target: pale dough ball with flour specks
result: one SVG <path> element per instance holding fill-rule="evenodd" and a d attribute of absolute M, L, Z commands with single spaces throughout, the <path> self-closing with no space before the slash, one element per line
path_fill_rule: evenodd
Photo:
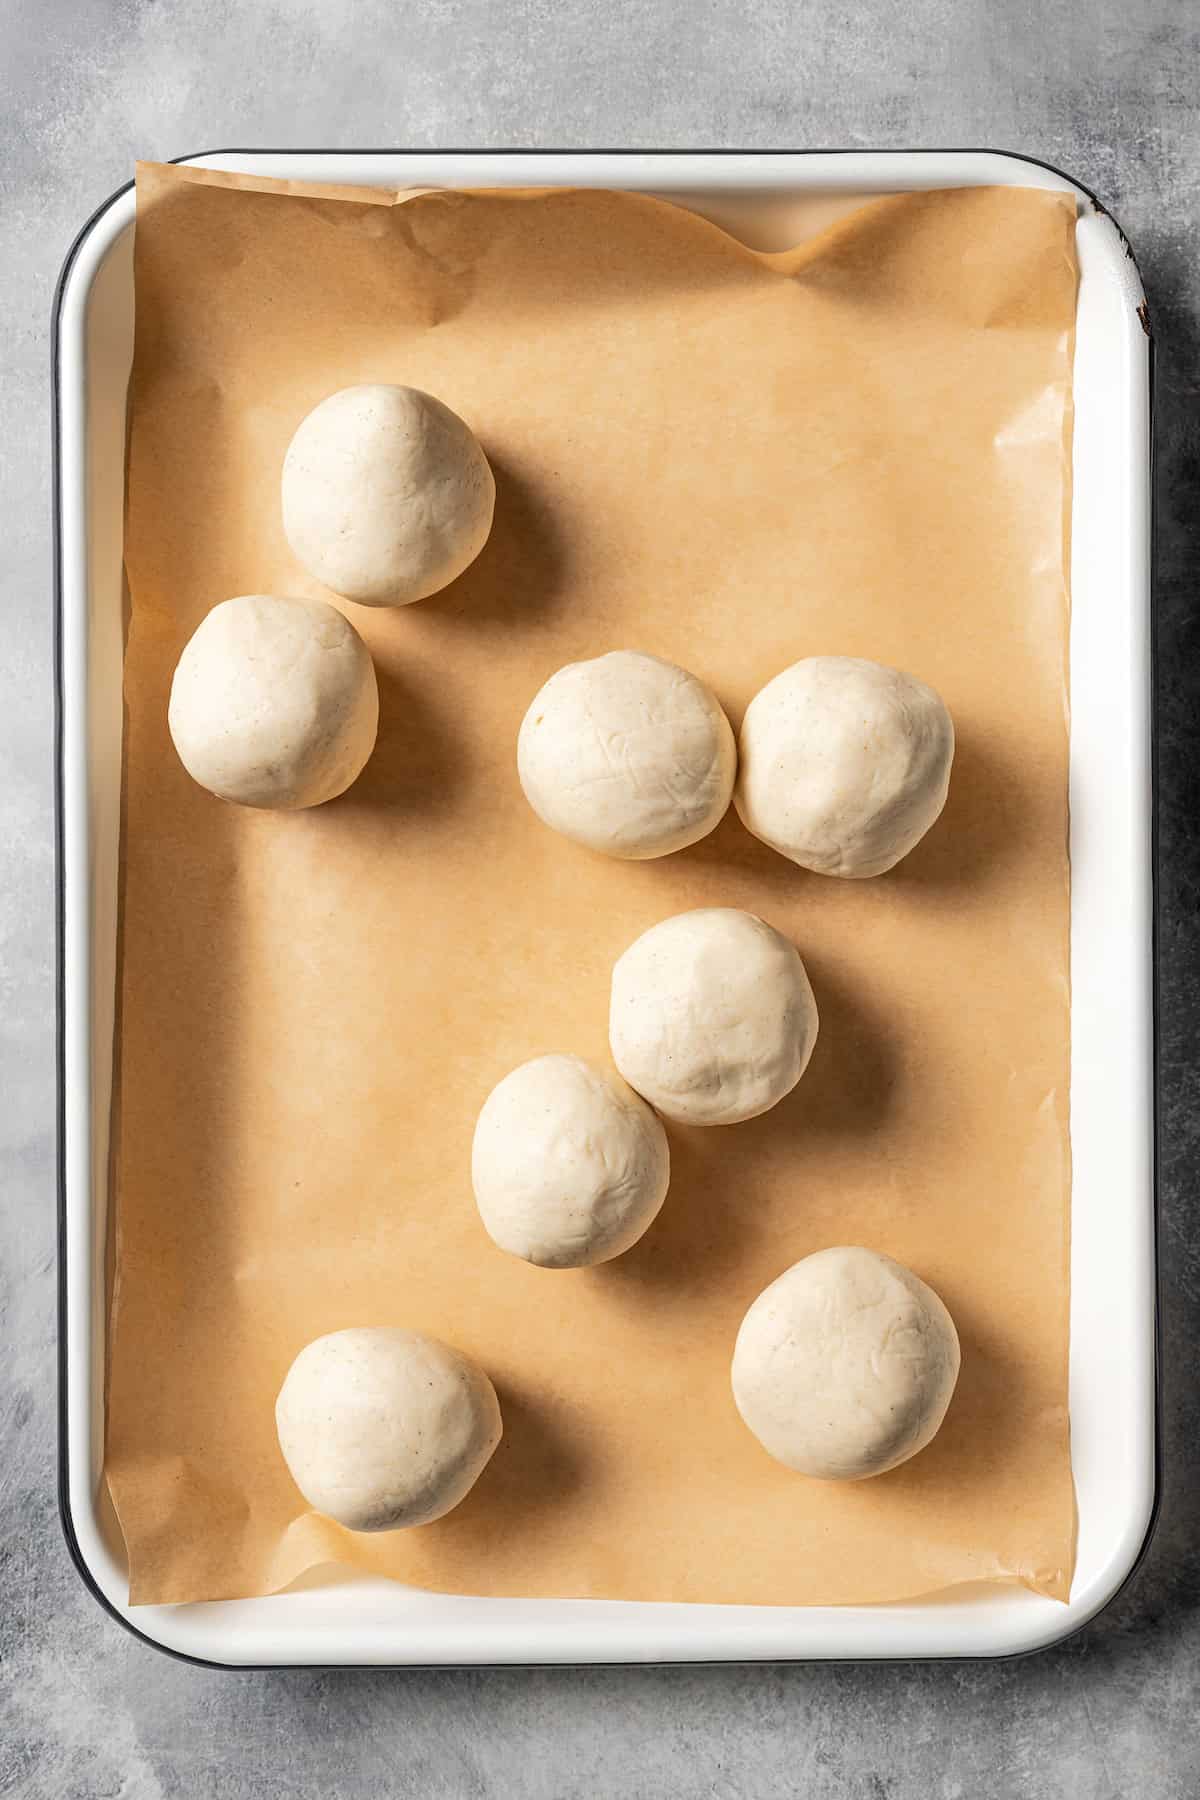
<path fill-rule="evenodd" d="M 298 1488 L 312 1507 L 356 1531 L 379 1531 L 424 1524 L 443 1516 L 466 1497 L 503 1435 L 500 1408 L 492 1383 L 470 1358 L 433 1337 L 397 1327 L 343 1329 L 312 1341 L 298 1354 L 287 1374 L 275 1405 L 279 1445 Z"/>
<path fill-rule="evenodd" d="M 210 610 L 183 650 L 172 681 L 168 714 L 169 729 L 179 757 L 194 780 L 221 798 L 256 808 L 290 810 L 318 805 L 341 794 L 357 777 L 374 748 L 378 722 L 378 686 L 369 650 L 339 610 L 319 599 L 246 594 L 226 601 Z"/>
<path fill-rule="evenodd" d="M 954 1391 L 960 1364 L 959 1342 L 952 1318 L 938 1295 L 911 1271 L 886 1256 L 855 1246 L 818 1251 L 796 1263 L 761 1293 L 746 1314 L 736 1340 L 732 1368 L 733 1397 L 744 1421 L 774 1459 L 803 1474 L 826 1480 L 856 1480 L 886 1472 L 921 1451 L 939 1430 Z"/>
<path fill-rule="evenodd" d="M 727 1124 L 750 1119 L 770 1109 L 797 1084 L 809 1062 L 819 1029 L 817 1007 L 804 965 L 795 946 L 757 916 L 736 909 L 708 908 L 675 915 L 650 928 L 627 949 L 613 968 L 610 1011 L 610 1041 L 615 1064 L 626 1081 L 668 1119 L 699 1125 Z"/>
<path fill-rule="evenodd" d="M 284 532 L 295 555 L 312 576 L 340 595 L 366 606 L 397 606 L 415 602 L 444 588 L 475 560 L 490 535 L 496 486 L 485 454 L 467 424 L 434 396 L 410 387 L 366 383 L 340 390 L 324 399 L 302 420 L 286 452 L 281 480 Z"/>
<path fill-rule="evenodd" d="M 643 860 L 662 856 L 696 842 L 713 829 L 728 809 L 736 767 L 736 747 L 729 721 L 710 691 L 691 673 L 657 657 L 633 651 L 618 651 L 561 668 L 542 686 L 525 715 L 518 738 L 518 776 L 531 807 L 548 826 L 585 847 L 625 860 Z"/>
<path fill-rule="evenodd" d="M 946 705 L 930 686 L 910 675 L 864 659 L 822 655 L 797 662 L 764 686 L 746 709 L 739 740 L 739 773 L 733 802 L 742 821 L 754 835 L 802 867 L 828 875 L 865 879 L 887 871 L 908 854 L 939 817 L 946 800 L 954 751 L 954 727 Z"/>
<path fill-rule="evenodd" d="M 572 1055 L 546 1055 L 527 1062 L 509 1073 L 490 1094 L 479 1116 L 473 1141 L 472 1178 L 479 1211 L 490 1236 L 503 1249 L 534 1264 L 550 1268 L 575 1268 L 599 1263 L 620 1255 L 644 1234 L 662 1207 L 669 1183 L 669 1150 L 665 1131 L 650 1107 L 623 1082 Z"/>

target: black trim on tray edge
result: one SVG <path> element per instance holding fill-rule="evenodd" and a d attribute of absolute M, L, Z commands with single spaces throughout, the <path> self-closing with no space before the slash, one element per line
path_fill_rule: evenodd
<path fill-rule="evenodd" d="M 1162 1361 L 1159 1156 L 1160 992 L 1158 957 L 1160 938 L 1157 691 L 1158 635 L 1155 587 L 1157 523 L 1154 433 L 1155 346 L 1137 257 L 1122 227 L 1089 187 L 1048 161 L 1024 153 L 979 147 L 751 150 L 729 148 L 672 150 L 651 147 L 502 149 L 474 146 L 466 148 L 375 149 L 232 147 L 195 152 L 169 159 L 174 164 L 192 163 L 198 157 L 249 155 L 439 155 L 717 156 L 994 155 L 1047 170 L 1083 193 L 1098 213 L 1111 221 L 1137 274 L 1144 301 L 1137 314 L 1148 339 L 1149 616 L 1150 636 L 1148 716 L 1150 761 L 1151 892 L 1152 1168 L 1151 1194 L 1154 1277 L 1154 1488 L 1145 1534 L 1124 1578 L 1096 1611 L 1060 1635 L 1036 1647 L 988 1655 L 853 1657 L 773 1657 L 748 1659 L 750 1665 L 831 1663 L 868 1667 L 885 1663 L 1014 1662 L 1067 1644 L 1113 1605 L 1141 1570 L 1159 1523 L 1162 1494 Z M 656 1667 L 748 1665 L 745 1658 L 650 1661 L 389 1664 L 374 1662 L 232 1664 L 189 1654 L 142 1631 L 104 1594 L 79 1545 L 70 1506 L 66 1347 L 65 1003 L 63 765 L 63 651 L 61 386 L 59 357 L 62 303 L 66 285 L 83 243 L 104 214 L 136 184 L 132 179 L 113 191 L 90 215 L 69 246 L 53 292 L 51 327 L 52 581 L 55 945 L 55 1057 L 56 1087 L 58 1515 L 68 1551 L 84 1586 L 104 1612 L 135 1639 L 163 1655 L 196 1668 L 238 1674 L 283 1671 L 392 1670 L 396 1672 L 458 1668 Z"/>

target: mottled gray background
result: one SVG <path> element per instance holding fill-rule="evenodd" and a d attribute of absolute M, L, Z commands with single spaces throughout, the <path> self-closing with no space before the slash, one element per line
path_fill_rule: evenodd
<path fill-rule="evenodd" d="M 405 1796 L 640 1797 L 811 1795 L 887 1800 L 1196 1795 L 1200 1790 L 1200 1396 L 1200 1208 L 1197 1204 L 1200 738 L 1200 15 L 1183 0 L 922 0 L 858 6 L 765 0 L 506 0 L 274 0 L 0 0 L 4 338 L 0 670 L 0 1792 L 58 1800 L 97 1797 Z M 786 147 L 987 145 L 1030 152 L 1075 173 L 1109 205 L 1134 241 L 1149 292 L 1158 347 L 1163 1266 L 1165 1481 L 1161 1524 L 1145 1567 L 1108 1613 L 1063 1648 L 1017 1664 L 382 1674 L 217 1675 L 174 1663 L 131 1640 L 83 1591 L 61 1542 L 54 1501 L 54 1267 L 48 353 L 51 288 L 70 239 L 91 210 L 130 175 L 135 158 L 252 146 Z"/>

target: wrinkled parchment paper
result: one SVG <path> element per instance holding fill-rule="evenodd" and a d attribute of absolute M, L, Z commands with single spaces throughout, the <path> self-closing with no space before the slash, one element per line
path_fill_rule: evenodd
<path fill-rule="evenodd" d="M 107 1476 L 129 1549 L 135 1602 L 263 1594 L 330 1560 L 459 1593 L 761 1603 L 879 1602 L 993 1578 L 1067 1596 L 1075 1529 L 1068 1451 L 1068 970 L 1066 534 L 1075 270 L 1070 200 L 1006 187 L 885 197 L 789 253 L 759 256 L 688 212 L 632 194 L 572 191 L 423 194 L 321 190 L 152 166 L 140 170 L 127 548 L 129 587 L 122 971 Z M 348 796 L 310 813 L 270 816 L 218 803 L 186 778 L 166 733 L 168 682 L 184 641 L 213 603 L 243 591 L 320 592 L 291 559 L 279 525 L 278 468 L 294 426 L 329 390 L 367 379 L 412 383 L 440 395 L 475 427 L 497 471 L 496 528 L 476 565 L 441 596 L 396 612 L 346 607 L 378 660 L 383 716 L 376 756 Z M 516 728 L 534 690 L 563 661 L 632 646 L 682 662 L 712 684 L 736 724 L 756 687 L 800 655 L 838 651 L 893 662 L 936 684 L 955 714 L 960 744 L 945 817 L 895 873 L 859 884 L 806 875 L 750 838 L 734 816 L 688 852 L 639 866 L 593 857 L 544 829 L 524 803 L 515 774 Z M 808 963 L 823 1021 L 810 1073 L 765 1118 L 721 1130 L 670 1128 L 673 1186 L 659 1222 L 629 1255 L 591 1272 L 542 1272 L 496 1251 L 478 1223 L 468 1179 L 472 1122 L 491 1085 L 520 1060 L 552 1049 L 605 1058 L 609 967 L 637 932 L 674 911 L 713 903 L 751 908 L 793 937 Z M 894 1473 L 858 1485 L 811 1483 L 772 1463 L 740 1423 L 729 1394 L 729 1355 L 742 1311 L 767 1282 L 803 1254 L 843 1241 L 878 1247 L 913 1267 L 945 1297 L 963 1337 L 963 1375 L 945 1427 L 932 1448 Z M 404 1324 L 444 1335 L 484 1363 L 502 1396 L 506 1437 L 470 1498 L 445 1521 L 407 1532 L 357 1537 L 306 1511 L 276 1448 L 272 1402 L 292 1356 L 316 1334 L 360 1323 Z"/>

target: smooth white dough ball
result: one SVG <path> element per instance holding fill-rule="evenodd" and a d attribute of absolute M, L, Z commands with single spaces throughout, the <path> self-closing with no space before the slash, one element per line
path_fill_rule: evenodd
<path fill-rule="evenodd" d="M 318 805 L 345 791 L 360 773 L 375 745 L 379 712 L 376 676 L 369 650 L 348 620 L 334 607 L 318 599 L 247 594 L 221 603 L 210 611 L 185 646 L 173 677 L 168 712 L 169 731 L 184 767 L 197 782 L 221 798 L 260 809 L 295 809 Z"/>
<path fill-rule="evenodd" d="M 295 1483 L 311 1506 L 355 1531 L 379 1531 L 424 1524 L 443 1516 L 466 1497 L 503 1435 L 499 1404 L 491 1381 L 470 1358 L 436 1339 L 414 1331 L 381 1327 L 340 1330 L 309 1342 L 291 1365 L 275 1404 L 279 1444 Z"/>
<path fill-rule="evenodd" d="M 724 712 L 706 686 L 688 671 L 652 655 L 619 650 L 561 668 L 542 686 L 525 715 L 518 738 L 518 776 L 531 807 L 547 825 L 583 846 L 622 859 L 641 860 L 662 856 L 698 841 L 715 827 L 729 807 L 736 767 L 736 742 Z"/>
<path fill-rule="evenodd" d="M 939 1430 L 952 1396 L 960 1367 L 959 1341 L 952 1318 L 937 1294 L 909 1270 L 888 1257 L 863 1248 L 841 1247 L 822 1250 L 796 1263 L 761 1293 L 745 1316 L 736 1341 L 731 1372 L 735 1403 L 746 1424 L 773 1458 L 802 1474 L 826 1480 L 854 1480 L 884 1473 L 921 1451 Z"/>
<path fill-rule="evenodd" d="M 281 479 L 284 532 L 295 555 L 311 575 L 342 596 L 364 605 L 397 606 L 420 600 L 444 588 L 473 562 L 488 539 L 494 515 L 495 482 L 482 448 L 465 422 L 435 397 L 410 387 L 366 383 L 337 391 L 318 404 L 300 424 L 286 452 Z"/>
<path fill-rule="evenodd" d="M 907 855 L 938 818 L 946 801 L 954 750 L 954 726 L 945 704 L 930 686 L 910 675 L 864 659 L 823 655 L 798 661 L 764 686 L 746 709 L 739 741 L 739 773 L 733 803 L 751 833 L 799 865 L 822 874 L 859 878 L 881 875 Z"/>
<path fill-rule="evenodd" d="M 668 1119 L 700 1125 L 728 1124 L 752 1118 L 770 1109 L 797 1084 L 809 1062 L 819 1029 L 817 1008 L 804 965 L 793 944 L 760 918 L 736 909 L 709 908 L 675 915 L 650 928 L 625 951 L 613 969 L 610 1012 L 610 1041 L 615 1064 L 626 1081 Z"/>
<path fill-rule="evenodd" d="M 669 1149 L 665 1131 L 650 1107 L 622 1082 L 571 1055 L 546 1055 L 520 1065 L 501 1081 L 486 1100 L 474 1131 L 472 1181 L 481 1218 L 492 1239 L 503 1249 L 531 1263 L 552 1269 L 594 1265 L 620 1255 L 643 1235 L 661 1208 L 669 1185 Z"/>

